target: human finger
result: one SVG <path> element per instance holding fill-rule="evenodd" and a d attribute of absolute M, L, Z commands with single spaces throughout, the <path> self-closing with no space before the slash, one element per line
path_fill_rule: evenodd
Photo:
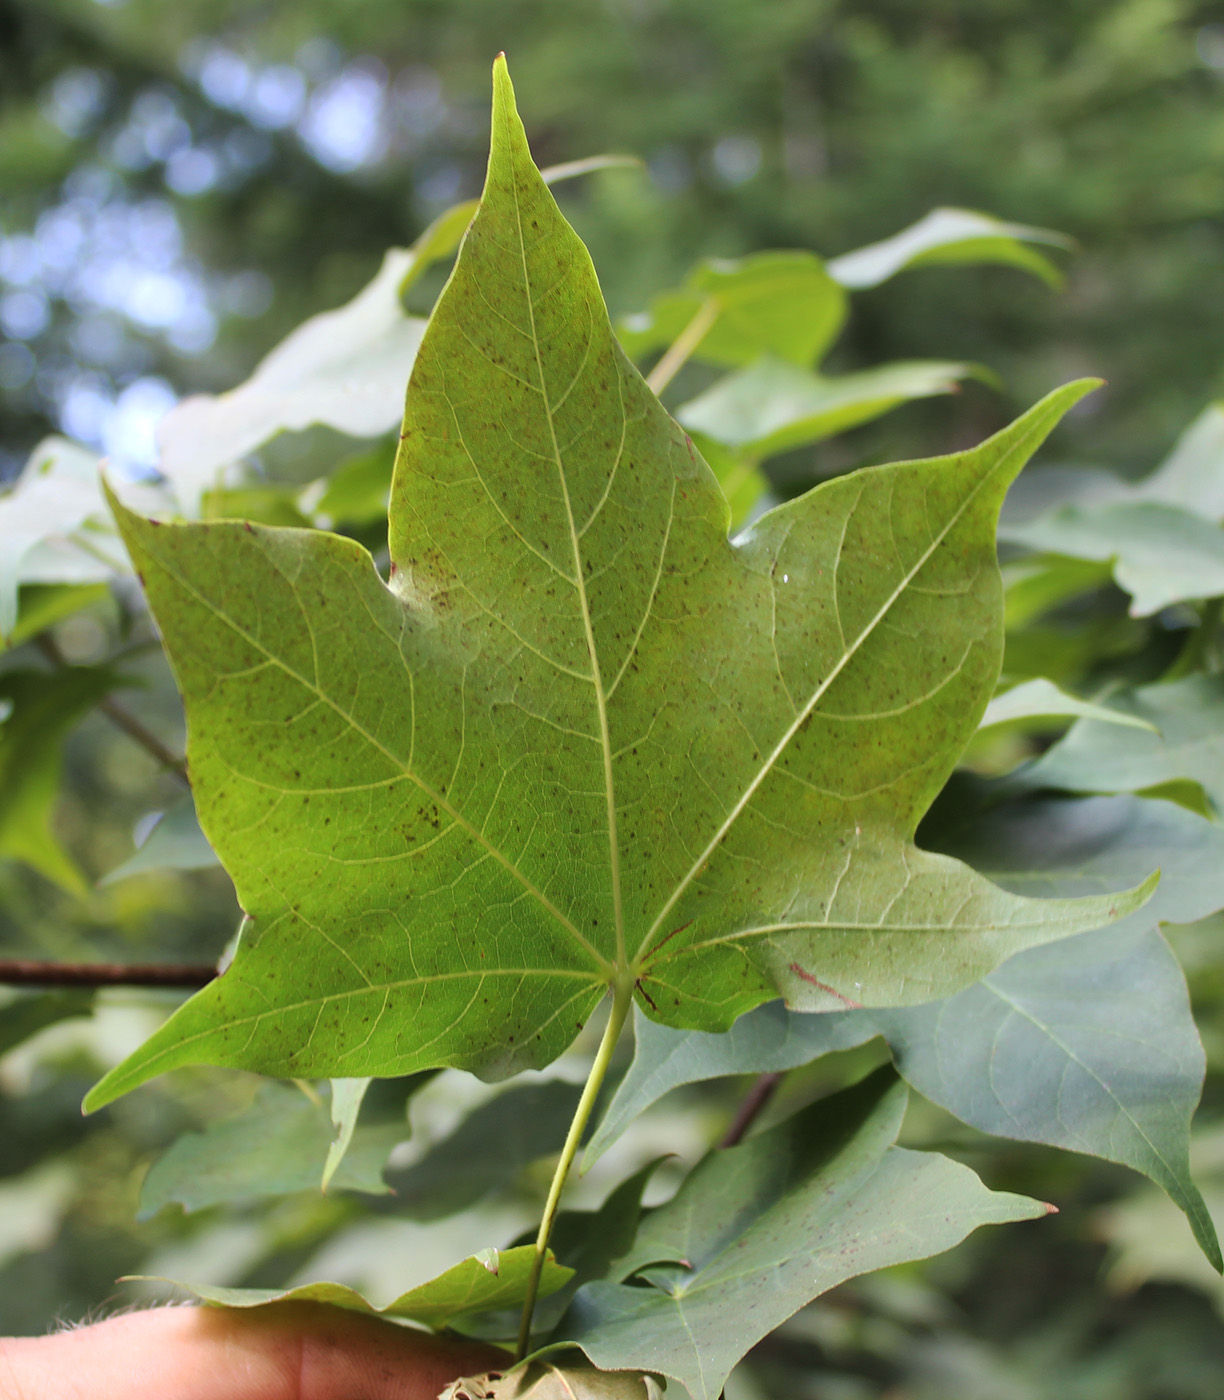
<path fill-rule="evenodd" d="M 249 1310 L 197 1307 L 165 1308 L 130 1314 L 52 1336 L 0 1341 L 0 1400 L 432 1400 L 455 1377 L 506 1365 L 506 1354 L 487 1346 L 410 1330 L 376 1318 L 317 1304 L 296 1303 Z"/>

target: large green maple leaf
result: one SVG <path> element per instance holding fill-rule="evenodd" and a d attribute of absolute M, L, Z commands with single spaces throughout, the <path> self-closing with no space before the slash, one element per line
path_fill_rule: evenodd
<path fill-rule="evenodd" d="M 492 1077 L 550 1061 L 568 1045 L 610 985 L 669 1025 L 714 1031 L 779 993 L 799 1008 L 916 1002 L 953 992 L 1019 949 L 1110 921 L 1144 896 L 1034 902 L 1001 891 L 960 863 L 915 848 L 914 828 L 972 734 L 997 678 L 1002 604 L 993 533 L 1005 487 L 1086 384 L 1064 387 L 982 447 L 947 458 L 866 470 L 821 486 L 728 541 L 728 508 L 710 471 L 616 345 L 587 251 L 564 220 L 532 163 L 503 61 L 498 60 L 488 184 L 413 368 L 392 495 L 389 584 L 357 543 L 327 534 L 229 523 L 157 524 L 115 507 L 187 704 L 190 765 L 202 826 L 233 878 L 251 923 L 232 965 L 92 1092 L 93 1108 L 165 1069 L 203 1061 L 287 1075 L 386 1075 L 451 1064 Z"/>

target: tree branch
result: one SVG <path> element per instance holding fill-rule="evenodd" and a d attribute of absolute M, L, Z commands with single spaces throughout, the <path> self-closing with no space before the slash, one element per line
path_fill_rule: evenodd
<path fill-rule="evenodd" d="M 208 965 L 82 963 L 77 964 L 25 959 L 0 959 L 0 985 L 67 986 L 90 987 L 119 986 L 200 988 L 218 976 L 215 967 Z"/>
<path fill-rule="evenodd" d="M 154 757 L 158 762 L 188 787 L 189 781 L 185 760 L 173 751 L 138 719 L 110 695 L 98 702 L 97 708 L 113 723 Z M 36 645 L 56 667 L 63 668 L 67 664 L 50 634 L 44 633 L 35 638 Z"/>
<path fill-rule="evenodd" d="M 185 785 L 189 785 L 185 760 L 177 755 L 132 714 L 111 697 L 107 696 L 100 701 L 97 707 L 114 724 L 144 748 L 161 764 Z"/>
<path fill-rule="evenodd" d="M 783 1077 L 782 1072 L 768 1072 L 759 1076 L 743 1100 L 732 1123 L 720 1143 L 720 1148 L 728 1148 L 738 1145 L 758 1116 L 773 1096 Z"/>

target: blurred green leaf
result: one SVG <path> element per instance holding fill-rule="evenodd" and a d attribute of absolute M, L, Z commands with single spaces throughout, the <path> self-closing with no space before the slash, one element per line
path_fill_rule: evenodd
<path fill-rule="evenodd" d="M 1224 811 L 1224 679 L 1216 675 L 1196 674 L 1180 679 L 1112 693 L 1109 706 L 1148 722 L 1156 732 L 1124 731 L 1093 719 L 1080 720 L 1046 753 L 1015 775 L 1011 781 L 1030 789 L 1046 787 L 1076 792 L 1139 792 L 1175 781 L 1199 783 L 1219 813 Z"/>
<path fill-rule="evenodd" d="M 1095 1234 L 1111 1245 L 1106 1277 L 1114 1289 L 1130 1291 L 1152 1282 L 1176 1283 L 1207 1294 L 1224 1312 L 1224 1281 L 1185 1236 L 1166 1197 L 1147 1188 L 1095 1212 Z M 1202 1182 L 1205 1201 L 1215 1221 L 1224 1225 L 1224 1125 L 1217 1122 L 1195 1133 L 1191 1145 L 1191 1163 L 1197 1178 Z"/>
<path fill-rule="evenodd" d="M 333 1128 L 333 1136 L 324 1165 L 320 1184 L 323 1191 L 327 1190 L 352 1144 L 362 1104 L 372 1080 L 368 1078 L 332 1079 L 331 1084 L 330 1112 Z"/>
<path fill-rule="evenodd" d="M 348 458 L 327 478 L 325 488 L 313 505 L 312 513 L 330 525 L 362 526 L 384 518 L 387 514 L 395 454 L 395 444 L 381 440 L 373 447 Z"/>
<path fill-rule="evenodd" d="M 110 597 L 109 591 L 103 584 L 24 584 L 19 591 L 19 610 L 17 622 L 7 638 L 0 637 L 0 650 L 18 646 L 70 616 Z"/>
<path fill-rule="evenodd" d="M 1010 561 L 1002 566 L 1005 594 L 1005 626 L 1009 634 L 1077 595 L 1099 587 L 1110 580 L 1109 564 L 1068 558 L 1058 555 L 1039 555 Z"/>
<path fill-rule="evenodd" d="M 1224 403 L 1210 403 L 1182 433 L 1167 457 L 1145 477 L 1134 482 L 1102 468 L 1085 466 L 1039 467 L 1020 482 L 1004 508 L 1002 529 L 1049 519 L 1065 508 L 1075 507 L 1082 511 L 1119 505 L 1155 505 L 1172 507 L 1218 525 L 1224 517 Z"/>
<path fill-rule="evenodd" d="M 322 1281 L 285 1290 L 212 1287 L 162 1279 L 206 1302 L 229 1307 L 251 1308 L 279 1302 L 314 1301 L 368 1314 L 415 1322 L 434 1329 L 442 1329 L 464 1314 L 514 1306 L 523 1300 L 534 1253 L 533 1246 L 507 1250 L 488 1249 L 459 1262 L 434 1279 L 407 1291 L 381 1308 L 346 1286 Z M 546 1296 L 565 1284 L 570 1272 L 556 1263 L 550 1251 L 540 1279 L 540 1296 Z"/>
<path fill-rule="evenodd" d="M 319 1191 L 335 1133 L 328 1108 L 290 1084 L 262 1083 L 250 1109 L 213 1123 L 201 1132 L 186 1133 L 152 1165 L 141 1186 L 139 1218 L 148 1219 L 168 1204 L 178 1203 L 188 1212 L 223 1203 L 240 1204 L 297 1191 Z M 410 1136 L 406 1121 L 355 1129 L 345 1157 L 334 1173 L 331 1185 L 368 1194 L 387 1194 L 383 1172 L 392 1149 Z"/>
<path fill-rule="evenodd" d="M 50 437 L 36 447 L 16 482 L 0 499 L 0 638 L 11 639 L 18 621 L 18 589 L 21 582 L 31 581 L 29 558 L 40 546 L 49 545 L 64 555 L 66 582 L 93 582 L 110 577 L 112 570 L 80 548 L 72 537 L 92 519 L 109 520 L 100 485 L 98 455 L 63 438 Z M 46 568 L 37 571 L 37 581 L 49 582 Z"/>
<path fill-rule="evenodd" d="M 55 672 L 15 670 L 0 674 L 0 700 L 12 708 L 0 724 L 0 856 L 23 861 L 50 880 L 75 893 L 83 894 L 88 887 L 80 870 L 55 836 L 51 823 L 58 797 L 65 736 L 100 700 L 126 683 L 118 673 L 108 667 L 67 667 Z"/>
<path fill-rule="evenodd" d="M 1069 238 L 1051 230 L 1010 223 L 976 211 L 957 208 L 938 208 L 892 237 L 839 256 L 828 263 L 828 273 L 845 287 L 857 290 L 876 286 L 903 270 L 934 265 L 988 263 L 1009 265 L 1031 272 L 1056 289 L 1062 283 L 1062 274 L 1052 262 L 1028 244 L 1037 243 L 1065 248 L 1073 245 Z"/>
<path fill-rule="evenodd" d="M 471 1207 L 497 1188 L 509 1183 L 530 1163 L 560 1150 L 577 1104 L 582 1087 L 559 1081 L 513 1086 L 471 1113 L 449 1137 L 433 1146 L 421 1161 L 391 1173 L 386 1182 L 396 1197 L 397 1213 L 419 1220 L 435 1220 Z"/>
<path fill-rule="evenodd" d="M 16 1256 L 45 1249 L 54 1238 L 64 1218 L 72 1208 L 77 1181 L 76 1169 L 70 1161 L 60 1157 L 39 1164 L 18 1176 L 0 1179 L 0 1270 Z"/>
<path fill-rule="evenodd" d="M 689 352 L 696 358 L 727 367 L 747 366 L 763 355 L 771 355 L 796 366 L 808 367 L 819 360 L 840 331 L 846 316 L 846 294 L 828 274 L 821 260 L 811 253 L 796 250 L 755 254 L 736 260 L 713 259 L 697 264 L 682 287 L 656 296 L 649 311 L 621 319 L 617 327 L 618 338 L 634 360 L 674 342 L 700 317 L 701 332 Z"/>
<path fill-rule="evenodd" d="M 1089 507 L 1066 506 L 1025 524 L 1000 524 L 1000 539 L 1036 550 L 1080 559 L 1110 562 L 1117 585 L 1132 596 L 1132 616 L 1148 616 L 1177 601 L 1209 598 L 1224 594 L 1224 529 L 1180 507 L 1156 503 L 1127 503 Z"/>
<path fill-rule="evenodd" d="M 312 521 L 299 507 L 295 498 L 298 493 L 294 487 L 260 484 L 245 484 L 240 486 L 215 488 L 205 491 L 201 497 L 200 508 L 202 517 L 212 519 L 241 519 L 284 528 L 310 528 Z"/>
<path fill-rule="evenodd" d="M 220 863 L 199 826 L 192 798 L 189 794 L 161 813 L 156 822 L 134 854 L 99 880 L 99 886 L 105 887 L 136 875 L 159 870 L 191 870 L 211 868 Z"/>
<path fill-rule="evenodd" d="M 1156 731 L 1151 722 L 1128 712 L 1089 702 L 1070 694 L 1046 678 L 1035 678 L 1010 688 L 990 701 L 979 725 L 979 730 L 1026 721 L 1071 718 L 1090 718 L 1103 722 Z"/>
<path fill-rule="evenodd" d="M 90 1015 L 93 1006 L 94 994 L 91 989 L 74 989 L 63 991 L 18 995 L 0 1006 L 0 1057 L 45 1028 L 66 1019 Z"/>
<path fill-rule="evenodd" d="M 1208 406 L 1184 432 L 1167 458 L 1152 473 L 1133 487 L 1136 498 L 1183 508 L 1218 524 L 1224 517 L 1224 403 L 1215 403 Z"/>
<path fill-rule="evenodd" d="M 903 362 L 836 377 L 824 377 L 777 359 L 765 358 L 734 372 L 676 410 L 677 420 L 687 429 L 697 431 L 741 453 L 758 459 L 789 449 L 818 442 L 881 415 L 908 401 L 956 391 L 959 381 L 980 372 L 970 365 L 946 362 Z"/>

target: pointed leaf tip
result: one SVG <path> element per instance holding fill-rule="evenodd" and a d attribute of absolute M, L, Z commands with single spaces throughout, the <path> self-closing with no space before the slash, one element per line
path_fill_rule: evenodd
<path fill-rule="evenodd" d="M 498 113 L 499 103 L 508 101 L 513 110 L 515 103 L 513 86 L 509 73 L 504 51 L 498 54 L 493 65 L 493 112 L 495 122 Z"/>

